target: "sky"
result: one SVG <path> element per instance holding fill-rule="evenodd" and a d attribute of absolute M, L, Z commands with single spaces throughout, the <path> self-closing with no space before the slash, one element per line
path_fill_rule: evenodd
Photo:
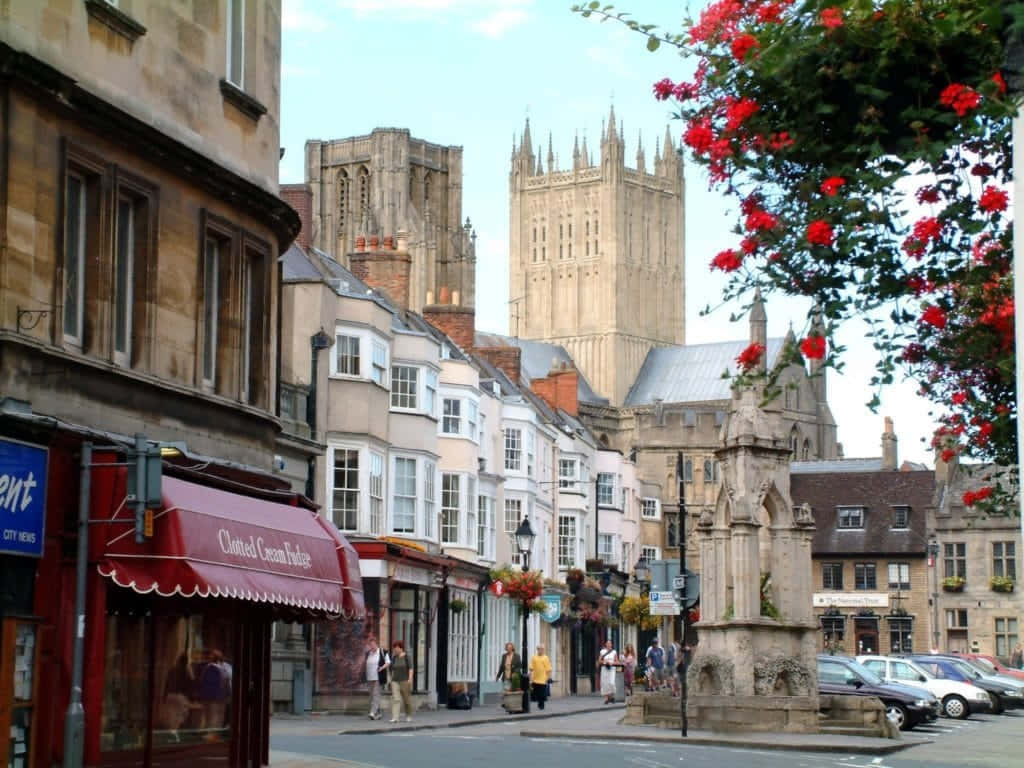
<path fill-rule="evenodd" d="M 571 13 L 571 0 L 283 0 L 281 143 L 285 150 L 280 169 L 281 183 L 304 182 L 304 142 L 369 134 L 376 127 L 408 128 L 413 136 L 438 144 L 463 146 L 463 217 L 469 216 L 477 233 L 477 329 L 501 333 L 508 332 L 508 177 L 513 138 L 519 139 L 528 116 L 534 148 L 545 156 L 550 132 L 560 168 L 570 168 L 574 137 L 586 138 L 596 161 L 601 129 L 612 105 L 624 126 L 627 166 L 635 165 L 637 141 L 642 138 L 649 170 L 668 125 L 677 146 L 683 129 L 666 104 L 653 99 L 651 84 L 665 76 L 677 81 L 692 72 L 692 63 L 667 46 L 648 53 L 645 38 L 614 22 L 603 23 Z M 894 418 L 900 459 L 934 464 L 927 446 L 934 428 L 931 404 L 916 396 L 916 386 L 908 380 L 885 388 L 877 414 L 864 406 L 873 396 L 869 383 L 876 359 L 862 323 L 852 321 L 838 331 L 838 341 L 847 347 L 844 372 L 828 372 L 828 396 L 846 457 L 879 456 L 884 415 Z M 701 343 L 748 338 L 747 321 L 729 322 L 740 306 L 721 306 L 701 317 L 703 307 L 719 305 L 725 280 L 707 266 L 716 252 L 735 245 L 736 205 L 709 187 L 704 170 L 686 160 L 686 342 Z M 638 21 L 681 31 L 688 3 L 665 0 L 633 0 L 616 8 L 633 12 Z M 783 336 L 791 324 L 799 337 L 807 326 L 807 302 L 774 295 L 767 303 L 769 336 Z"/>

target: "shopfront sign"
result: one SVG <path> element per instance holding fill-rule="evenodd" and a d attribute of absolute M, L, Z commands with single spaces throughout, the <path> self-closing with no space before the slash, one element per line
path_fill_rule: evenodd
<path fill-rule="evenodd" d="M 551 593 L 549 594 L 542 594 L 538 600 L 544 604 L 544 610 L 540 613 L 540 617 L 546 622 L 551 623 L 557 620 L 561 614 L 561 595 L 557 593 Z"/>
<path fill-rule="evenodd" d="M 833 606 L 837 608 L 888 608 L 889 597 L 887 593 L 854 592 L 850 593 L 843 593 L 827 592 L 825 593 L 812 593 L 813 607 L 818 608 L 827 608 Z"/>
<path fill-rule="evenodd" d="M 45 513 L 45 494 L 48 452 L 46 448 L 7 439 L 0 439 L 0 553 L 20 555 L 39 558 L 43 556 Z"/>
<path fill-rule="evenodd" d="M 425 586 L 431 585 L 431 573 L 425 570 L 404 565 L 396 565 L 393 578 L 397 581 Z"/>

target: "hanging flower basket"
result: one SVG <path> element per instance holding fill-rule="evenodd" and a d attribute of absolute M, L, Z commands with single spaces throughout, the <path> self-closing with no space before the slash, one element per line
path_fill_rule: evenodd
<path fill-rule="evenodd" d="M 460 599 L 452 599 L 449 603 L 449 611 L 454 614 L 460 614 L 466 609 L 467 605 L 465 601 Z"/>
<path fill-rule="evenodd" d="M 990 586 L 993 591 L 1003 593 L 1012 593 L 1014 590 L 1014 580 L 1008 577 L 993 576 L 990 581 Z"/>
<path fill-rule="evenodd" d="M 540 572 L 536 571 L 514 572 L 505 583 L 507 595 L 512 599 L 529 603 L 536 601 L 540 596 L 543 590 L 543 581 Z"/>

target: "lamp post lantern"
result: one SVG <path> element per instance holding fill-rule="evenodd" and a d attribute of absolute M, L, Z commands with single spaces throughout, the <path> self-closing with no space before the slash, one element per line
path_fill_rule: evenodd
<path fill-rule="evenodd" d="M 641 556 L 634 567 L 634 579 L 640 586 L 645 593 L 650 583 L 650 568 L 646 557 Z"/>
<path fill-rule="evenodd" d="M 521 680 L 521 685 L 523 689 L 523 711 L 528 713 L 530 709 L 528 685 L 528 622 L 529 610 L 528 601 L 524 598 L 522 602 L 522 650 L 521 661 L 522 665 Z M 523 518 L 513 535 L 515 545 L 521 559 L 522 569 L 524 573 L 529 570 L 529 560 L 534 540 L 536 535 L 531 526 L 528 518 Z"/>

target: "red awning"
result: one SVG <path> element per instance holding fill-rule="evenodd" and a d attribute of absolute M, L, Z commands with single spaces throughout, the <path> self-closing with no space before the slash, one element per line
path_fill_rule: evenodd
<path fill-rule="evenodd" d="M 162 485 L 164 509 L 154 515 L 154 536 L 141 544 L 135 544 L 134 526 L 111 526 L 99 571 L 119 585 L 143 594 L 154 592 L 162 596 L 226 597 L 280 604 L 355 618 L 366 614 L 357 553 L 332 524 L 310 510 L 232 493 L 165 476 Z M 133 513 L 122 506 L 114 519 L 129 519 Z"/>

